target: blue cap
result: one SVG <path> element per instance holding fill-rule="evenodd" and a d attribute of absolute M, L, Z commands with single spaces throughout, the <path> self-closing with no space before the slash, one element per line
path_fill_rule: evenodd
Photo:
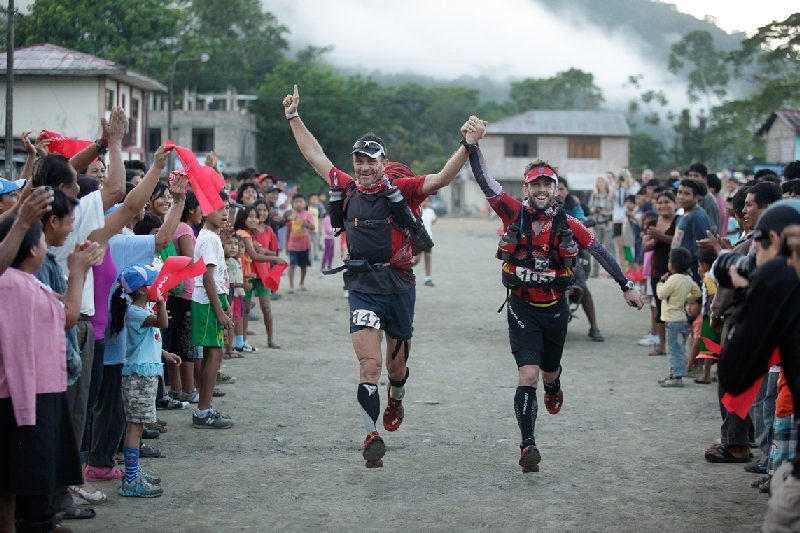
<path fill-rule="evenodd" d="M 23 179 L 12 181 L 0 178 L 0 195 L 4 195 L 21 189 L 27 184 L 27 180 Z"/>
<path fill-rule="evenodd" d="M 118 280 L 124 292 L 129 294 L 134 292 L 144 286 L 150 286 L 155 280 L 159 272 L 153 265 L 134 264 L 125 268 L 118 278 Z"/>

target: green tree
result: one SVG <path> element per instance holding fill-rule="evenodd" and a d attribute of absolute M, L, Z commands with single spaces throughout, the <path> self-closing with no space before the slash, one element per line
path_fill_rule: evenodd
<path fill-rule="evenodd" d="M 629 165 L 632 171 L 636 172 L 640 172 L 647 168 L 652 169 L 657 172 L 666 169 L 666 150 L 664 144 L 658 139 L 647 133 L 633 133 L 630 138 L 629 151 Z"/>
<path fill-rule="evenodd" d="M 516 112 L 524 112 L 530 110 L 549 110 L 570 109 L 591 110 L 598 109 L 605 100 L 599 87 L 594 84 L 594 75 L 573 67 L 566 71 L 558 73 L 554 77 L 541 79 L 529 78 L 511 84 L 510 96 L 516 107 Z"/>
<path fill-rule="evenodd" d="M 706 138 L 708 127 L 708 117 L 701 113 L 693 120 L 690 109 L 683 109 L 679 115 L 675 116 L 670 115 L 676 137 L 673 148 L 668 153 L 671 163 L 685 168 L 695 162 L 701 162 L 710 163 L 716 159 L 706 142 Z"/>
<path fill-rule="evenodd" d="M 158 65 L 163 69 L 175 47 L 182 13 L 172 0 L 129 0 L 122 2 L 111 0 L 37 0 L 30 7 L 30 14 L 18 16 L 15 20 L 15 45 L 19 47 L 42 43 L 50 43 L 98 56 L 120 63 L 140 71 L 146 71 L 148 66 Z"/>
<path fill-rule="evenodd" d="M 727 66 L 724 61 L 725 55 L 715 49 L 713 39 L 709 32 L 698 30 L 686 34 L 679 42 L 672 45 L 668 67 L 673 74 L 677 74 L 683 71 L 688 61 L 693 67 L 688 74 L 687 96 L 691 102 L 698 102 L 701 95 L 705 96 L 707 114 L 711 111 L 711 99 L 712 95 L 721 100 L 727 95 L 726 87 L 730 78 Z"/>

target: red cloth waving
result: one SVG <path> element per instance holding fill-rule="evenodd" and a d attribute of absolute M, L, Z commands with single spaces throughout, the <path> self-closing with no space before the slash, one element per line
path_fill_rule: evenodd
<path fill-rule="evenodd" d="M 75 140 L 56 132 L 46 130 L 42 130 L 39 136 L 51 140 L 47 148 L 51 153 L 60 154 L 69 159 L 93 143 L 93 141 Z"/>
<path fill-rule="evenodd" d="M 186 169 L 191 186 L 195 193 L 201 208 L 201 212 L 206 216 L 216 210 L 224 206 L 224 203 L 219 195 L 224 186 L 224 178 L 212 168 L 200 164 L 192 151 L 186 148 L 175 145 L 170 139 L 164 144 L 167 150 L 174 149 L 178 155 L 184 168 Z"/>
<path fill-rule="evenodd" d="M 207 268 L 202 258 L 197 262 L 190 265 L 192 258 L 184 256 L 170 256 L 165 261 L 158 275 L 148 290 L 148 296 L 152 301 L 156 301 L 159 296 L 166 295 L 169 290 L 176 287 L 183 281 L 187 279 L 197 277 L 205 272 Z"/>

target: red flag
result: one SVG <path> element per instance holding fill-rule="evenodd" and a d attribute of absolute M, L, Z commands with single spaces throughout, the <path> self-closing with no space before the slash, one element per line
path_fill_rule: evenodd
<path fill-rule="evenodd" d="M 718 356 L 721 352 L 721 345 L 704 337 L 701 337 L 707 349 Z"/>
<path fill-rule="evenodd" d="M 746 417 L 750 410 L 759 391 L 763 377 L 757 380 L 750 388 L 743 393 L 735 396 L 727 393 L 723 396 L 721 402 L 728 411 L 734 413 L 742 419 Z M 769 363 L 769 368 L 780 363 L 780 353 L 777 347 L 771 357 Z"/>
<path fill-rule="evenodd" d="M 47 148 L 51 153 L 60 154 L 67 158 L 71 158 L 85 148 L 93 143 L 93 141 L 75 140 L 69 138 L 59 133 L 46 130 L 42 130 L 39 136 L 51 140 Z"/>
<path fill-rule="evenodd" d="M 206 216 L 212 212 L 224 206 L 224 203 L 219 195 L 224 186 L 224 178 L 211 167 L 204 166 L 199 163 L 191 150 L 176 145 L 169 139 L 165 145 L 167 150 L 174 149 L 178 155 L 184 168 L 186 169 L 190 183 L 195 193 L 201 208 L 201 212 Z"/>
<path fill-rule="evenodd" d="M 281 276 L 288 267 L 288 263 L 283 265 L 274 265 L 269 271 L 269 275 L 261 279 L 265 287 L 273 291 L 278 291 L 280 284 Z"/>
<path fill-rule="evenodd" d="M 165 294 L 171 289 L 176 287 L 184 280 L 198 276 L 204 273 L 207 269 L 203 260 L 201 259 L 197 262 L 190 265 L 192 258 L 184 256 L 172 256 L 167 258 L 158 275 L 148 290 L 148 296 L 152 301 L 156 301 L 158 297 Z"/>

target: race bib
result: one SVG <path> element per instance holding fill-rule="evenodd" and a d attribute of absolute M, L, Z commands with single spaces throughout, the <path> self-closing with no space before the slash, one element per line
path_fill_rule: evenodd
<path fill-rule="evenodd" d="M 516 266 L 516 276 L 521 279 L 523 283 L 539 283 L 546 284 L 552 282 L 555 278 L 555 271 L 547 271 L 539 272 L 520 266 Z"/>
<path fill-rule="evenodd" d="M 376 313 L 368 310 L 359 309 L 353 311 L 351 319 L 353 324 L 358 326 L 371 327 L 376 329 L 380 329 L 380 320 Z"/>

